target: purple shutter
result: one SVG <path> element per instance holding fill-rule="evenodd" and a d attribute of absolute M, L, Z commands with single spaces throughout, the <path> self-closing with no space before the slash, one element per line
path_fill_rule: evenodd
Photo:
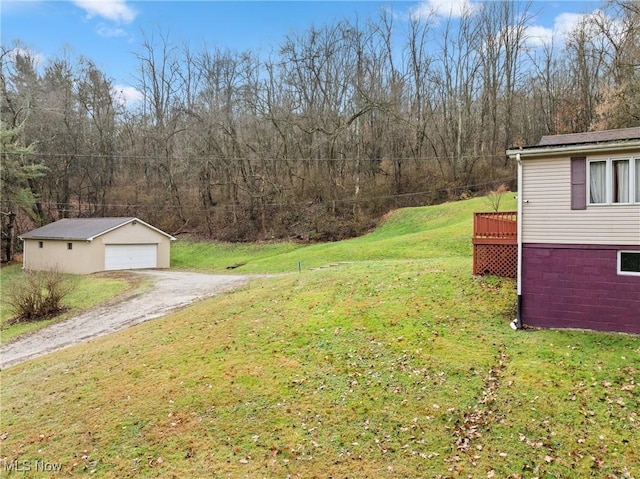
<path fill-rule="evenodd" d="M 571 210 L 582 210 L 586 209 L 587 192 L 586 189 L 586 157 L 571 157 Z"/>

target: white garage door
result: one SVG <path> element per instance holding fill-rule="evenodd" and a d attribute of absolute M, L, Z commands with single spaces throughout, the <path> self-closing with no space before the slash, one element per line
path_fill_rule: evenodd
<path fill-rule="evenodd" d="M 106 245 L 105 252 L 105 270 L 121 270 L 132 269 L 157 268 L 157 244 L 118 244 L 116 245 Z"/>

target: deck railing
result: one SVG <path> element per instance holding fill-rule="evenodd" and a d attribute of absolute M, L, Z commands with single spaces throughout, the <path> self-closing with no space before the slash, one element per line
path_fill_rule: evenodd
<path fill-rule="evenodd" d="M 473 261 L 473 274 L 477 275 L 490 274 L 506 277 L 515 277 L 517 270 L 517 238 L 518 234 L 517 221 L 517 212 L 510 211 L 508 212 L 482 212 L 474 214 L 474 236 L 472 240 L 474 250 Z"/>
<path fill-rule="evenodd" d="M 474 214 L 474 239 L 479 239 L 486 238 L 506 240 L 515 243 L 517 242 L 517 212 L 511 211 L 506 212 L 482 212 Z"/>

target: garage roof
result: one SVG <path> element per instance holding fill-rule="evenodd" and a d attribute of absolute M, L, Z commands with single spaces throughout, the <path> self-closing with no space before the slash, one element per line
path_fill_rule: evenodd
<path fill-rule="evenodd" d="M 64 240 L 79 240 L 90 241 L 97 237 L 122 226 L 129 223 L 138 222 L 174 240 L 172 236 L 134 217 L 104 217 L 100 218 L 65 218 L 33 230 L 20 236 L 21 239 L 41 239 Z"/>

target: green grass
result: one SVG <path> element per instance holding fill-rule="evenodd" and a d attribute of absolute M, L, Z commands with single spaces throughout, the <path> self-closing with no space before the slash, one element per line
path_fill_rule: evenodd
<path fill-rule="evenodd" d="M 245 272 L 253 267 L 244 267 L 236 268 L 231 271 L 227 270 L 229 266 L 241 264 L 252 263 L 259 261 L 265 262 L 274 257 L 276 258 L 282 255 L 303 248 L 303 246 L 290 243 L 235 244 L 229 243 L 208 243 L 185 240 L 180 240 L 173 243 L 171 249 L 171 268 L 178 269 L 184 269 L 207 272 Z"/>
<path fill-rule="evenodd" d="M 73 289 L 63 301 L 66 311 L 62 314 L 56 317 L 40 321 L 35 321 L 10 324 L 10 320 L 15 313 L 11 310 L 6 301 L 6 296 L 12 283 L 24 274 L 20 265 L 12 265 L 0 269 L 0 345 L 14 339 L 18 336 L 32 332 L 45 327 L 55 322 L 62 321 L 75 314 L 104 302 L 115 298 L 142 286 L 141 278 L 125 273 L 106 273 L 84 276 L 68 275 L 66 280 L 74 283 Z"/>
<path fill-rule="evenodd" d="M 469 212 L 485 205 L 475 200 L 458 204 L 398 211 L 369 236 L 347 242 L 302 247 L 279 254 L 245 251 L 246 267 L 263 273 L 289 270 L 276 258 L 296 254 L 308 265 L 302 272 L 257 279 L 241 289 L 204 301 L 166 317 L 2 371 L 1 455 L 9 460 L 61 463 L 65 476 L 126 477 L 525 477 L 529 478 L 640 477 L 636 447 L 640 442 L 640 338 L 631 335 L 549 330 L 514 332 L 509 328 L 515 302 L 514 281 L 490 277 L 471 277 Z M 221 266 L 241 255 L 232 249 L 219 253 Z M 396 238 L 412 241 L 420 257 Z M 308 269 L 342 261 L 340 267 Z"/>
<path fill-rule="evenodd" d="M 414 259 L 463 257 L 469 259 L 472 253 L 471 238 L 473 230 L 473 211 L 488 211 L 488 204 L 483 197 L 467 201 L 444 204 L 426 208 L 408 208 L 395 211 L 374 231 L 361 237 L 339 242 L 307 245 L 288 243 L 241 244 L 213 243 L 196 243 L 188 241 L 177 241 L 172 244 L 172 257 L 171 264 L 173 268 L 215 272 L 229 272 L 226 268 L 231 265 L 243 264 L 230 272 L 237 273 L 274 273 L 298 271 L 299 264 L 303 270 L 325 266 L 341 262 L 390 260 L 395 261 Z M 505 198 L 501 210 L 515 210 L 517 204 L 512 194 Z"/>

